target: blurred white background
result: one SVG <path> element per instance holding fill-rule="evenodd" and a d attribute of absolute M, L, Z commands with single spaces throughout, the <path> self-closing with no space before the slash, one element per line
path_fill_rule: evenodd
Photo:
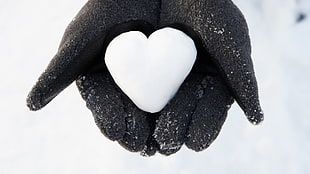
<path fill-rule="evenodd" d="M 90 173 L 94 174 L 105 173 L 126 173 L 131 174 L 144 173 L 153 174 L 177 173 L 181 174 L 200 173 L 233 173 L 272 174 L 276 173 L 289 174 L 310 174 L 310 112 L 308 107 L 310 98 L 310 1 L 306 0 L 234 0 L 246 17 L 249 26 L 253 49 L 253 59 L 260 89 L 260 96 L 266 119 L 262 125 L 254 126 L 248 123 L 240 108 L 235 104 L 230 111 L 227 119 L 220 134 L 213 144 L 205 151 L 198 153 L 191 151 L 184 147 L 177 154 L 167 157 L 159 155 L 149 158 L 142 157 L 135 153 L 128 152 L 114 142 L 110 141 L 102 135 L 95 125 L 90 111 L 88 111 L 75 86 L 71 85 L 57 97 L 45 108 L 37 112 L 31 112 L 26 108 L 25 101 L 28 92 L 55 53 L 63 33 L 67 25 L 87 0 L 0 0 L 0 82 L 0 174 L 41 174 Z"/>

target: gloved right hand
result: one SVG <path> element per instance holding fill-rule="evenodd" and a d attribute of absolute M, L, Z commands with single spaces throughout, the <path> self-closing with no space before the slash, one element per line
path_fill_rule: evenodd
<path fill-rule="evenodd" d="M 137 30 L 149 35 L 158 24 L 160 9 L 160 0 L 139 0 L 129 1 L 111 0 L 107 1 L 103 0 L 89 0 L 66 29 L 57 53 L 51 61 L 46 69 L 39 78 L 37 82 L 30 92 L 27 98 L 27 106 L 32 110 L 39 110 L 45 106 L 65 88 L 78 78 L 77 83 L 88 106 L 93 113 L 97 124 L 103 133 L 112 140 L 116 140 L 132 151 L 141 151 L 145 144 L 145 139 L 150 135 L 150 130 L 147 119 L 147 114 L 132 106 L 132 103 L 128 101 L 124 94 L 116 89 L 111 79 L 108 74 L 87 74 L 94 70 L 103 60 L 103 56 L 106 48 L 110 41 L 116 36 L 126 31 Z M 94 96 L 88 95 L 94 92 L 99 92 L 99 99 Z M 102 108 L 102 104 L 107 102 L 110 103 Z M 127 136 L 123 137 L 125 131 Z M 87 91 L 84 95 L 82 91 Z"/>

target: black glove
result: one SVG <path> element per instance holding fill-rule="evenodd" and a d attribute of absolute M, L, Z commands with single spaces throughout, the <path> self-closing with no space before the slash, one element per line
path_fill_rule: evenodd
<path fill-rule="evenodd" d="M 137 30 L 142 32 L 148 35 L 154 31 L 154 27 L 158 25 L 159 18 L 160 0 L 145 0 L 125 1 L 113 0 L 109 1 L 97 0 L 89 0 L 66 29 L 58 51 L 27 97 L 27 106 L 32 110 L 39 110 L 47 104 L 65 88 L 76 79 L 83 98 L 86 100 L 88 108 L 92 111 L 96 122 L 100 129 L 106 136 L 112 140 L 116 140 L 126 147 L 129 151 L 142 151 L 150 134 L 151 129 L 148 124 L 148 114 L 137 109 L 119 89 L 115 85 L 108 73 L 101 66 L 106 47 L 114 37 L 126 31 Z M 102 75 L 97 73 L 98 68 Z"/>
<path fill-rule="evenodd" d="M 229 108 L 235 98 L 251 122 L 256 124 L 264 119 L 259 105 L 256 81 L 250 55 L 250 44 L 246 24 L 242 15 L 236 7 L 228 0 L 222 0 L 214 2 L 186 1 L 166 1 L 150 1 L 140 0 L 127 2 L 123 1 L 111 1 L 103 2 L 99 0 L 90 0 L 82 9 L 67 29 L 61 42 L 59 50 L 28 96 L 27 105 L 32 110 L 39 110 L 52 100 L 55 96 L 76 79 L 79 90 L 88 107 L 93 113 L 96 123 L 103 133 L 112 140 L 116 140 L 127 149 L 131 151 L 140 151 L 146 155 L 153 155 L 157 150 L 161 153 L 168 155 L 174 153 L 185 143 L 189 148 L 199 151 L 208 147 L 218 134 L 224 122 Z M 196 62 L 190 74 L 186 79 L 175 96 L 161 112 L 154 114 L 147 113 L 138 109 L 116 85 L 103 63 L 104 54 L 107 46 L 113 38 L 121 33 L 132 30 L 143 31 L 147 36 L 156 29 L 165 26 L 169 26 L 180 29 L 193 38 L 196 44 L 198 55 Z"/>
<path fill-rule="evenodd" d="M 259 104 L 257 84 L 253 68 L 251 57 L 251 48 L 247 25 L 243 16 L 237 7 L 229 0 L 206 1 L 200 0 L 173 1 L 169 0 L 162 0 L 160 20 L 160 26 L 170 26 L 182 30 L 194 39 L 198 52 L 197 61 L 189 77 L 184 83 L 178 94 L 174 98 L 161 112 L 156 125 L 154 136 L 160 147 L 159 152 L 166 154 L 171 154 L 176 152 L 184 142 L 191 150 L 200 151 L 208 147 L 217 136 L 225 120 L 228 110 L 235 99 L 243 110 L 249 121 L 254 124 L 260 123 L 263 119 L 263 113 Z"/>
<path fill-rule="evenodd" d="M 137 108 L 133 103 L 119 88 L 114 82 L 113 79 L 107 70 L 102 71 L 107 68 L 101 68 L 100 72 L 92 72 L 79 77 L 76 83 L 80 92 L 88 107 L 92 112 L 96 123 L 102 133 L 112 140 L 116 140 L 129 151 L 138 152 L 138 151 L 142 152 L 146 155 L 151 155 L 155 153 L 157 149 L 151 140 L 155 125 L 151 114 L 145 112 Z M 149 144 L 148 147 L 145 145 Z"/>

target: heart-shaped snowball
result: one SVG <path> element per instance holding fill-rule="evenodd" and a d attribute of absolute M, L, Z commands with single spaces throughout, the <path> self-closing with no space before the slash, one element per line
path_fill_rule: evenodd
<path fill-rule="evenodd" d="M 105 62 L 115 82 L 121 89 L 136 105 L 136 106 L 145 111 L 153 113 L 161 111 L 169 101 L 175 94 L 191 70 L 195 61 L 197 52 L 195 45 L 192 39 L 180 30 L 169 28 L 164 28 L 154 32 L 147 38 L 142 32 L 136 31 L 132 31 L 121 34 L 112 40 L 108 46 L 105 55 Z"/>

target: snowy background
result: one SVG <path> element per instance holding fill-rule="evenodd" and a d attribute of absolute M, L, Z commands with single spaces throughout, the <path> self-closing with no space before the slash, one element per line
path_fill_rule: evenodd
<path fill-rule="evenodd" d="M 233 173 L 272 174 L 276 173 L 289 174 L 310 174 L 310 111 L 309 107 L 310 93 L 310 0 L 233 0 L 240 8 L 248 21 L 253 48 L 253 59 L 260 89 L 260 96 L 265 115 L 265 122 L 259 126 L 253 126 L 248 123 L 242 112 L 235 103 L 219 136 L 213 144 L 206 150 L 200 153 L 193 152 L 184 147 L 180 152 L 169 157 L 159 155 L 149 158 L 142 157 L 137 154 L 128 152 L 115 143 L 102 136 L 74 85 L 66 89 L 45 108 L 37 112 L 29 112 L 25 105 L 25 99 L 29 91 L 56 51 L 65 28 L 86 1 L 87 0 L 0 0 L 0 51 L 1 55 L 0 72 L 0 174 L 41 174 L 90 173 L 94 174 L 105 173 L 125 173 L 129 174 L 146 173 L 176 173 L 180 174 L 201 173 Z"/>

